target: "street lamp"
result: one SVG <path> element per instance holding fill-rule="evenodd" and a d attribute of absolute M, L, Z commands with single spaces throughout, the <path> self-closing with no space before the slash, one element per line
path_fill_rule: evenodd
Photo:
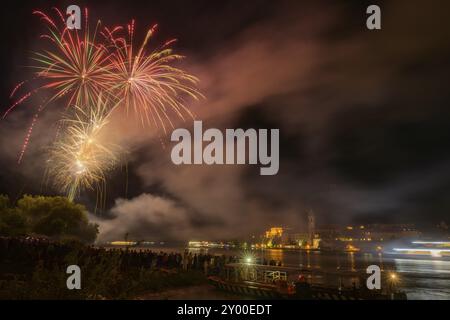
<path fill-rule="evenodd" d="M 395 290 L 396 292 L 396 286 L 399 281 L 399 278 L 397 274 L 393 272 L 390 272 L 388 276 L 388 282 L 390 291 L 392 291 L 392 294 Z"/>

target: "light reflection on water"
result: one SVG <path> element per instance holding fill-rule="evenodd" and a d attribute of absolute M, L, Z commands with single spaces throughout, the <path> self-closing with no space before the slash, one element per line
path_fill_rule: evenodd
<path fill-rule="evenodd" d="M 397 270 L 401 275 L 403 284 L 410 299 L 450 299 L 450 261 L 430 259 L 425 260 L 413 259 L 394 259 Z"/>
<path fill-rule="evenodd" d="M 349 271 L 365 271 L 368 266 L 375 264 L 385 271 L 395 270 L 400 276 L 399 287 L 408 294 L 408 299 L 417 299 L 421 300 L 434 299 L 443 299 L 450 300 L 450 261 L 445 258 L 418 258 L 401 257 L 393 255 L 384 255 L 380 253 L 343 253 L 311 251 L 286 251 L 274 249 L 267 249 L 263 250 L 253 250 L 252 254 L 262 259 L 271 260 L 282 261 L 283 265 L 325 271 L 334 271 L 338 270 Z M 207 252 L 211 254 L 228 255 L 240 257 L 244 252 L 232 249 L 192 249 L 191 253 Z M 162 248 L 152 248 L 153 250 L 174 251 L 182 251 L 182 248 L 172 248 L 164 247 Z"/>
<path fill-rule="evenodd" d="M 421 274 L 426 273 L 434 273 L 438 275 L 450 274 L 450 261 L 434 260 L 423 260 L 401 259 L 395 259 L 395 263 L 397 267 L 398 272 L 413 273 L 417 273 Z"/>

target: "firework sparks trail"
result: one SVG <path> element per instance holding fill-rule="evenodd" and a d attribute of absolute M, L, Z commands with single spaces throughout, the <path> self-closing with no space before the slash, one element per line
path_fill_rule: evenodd
<path fill-rule="evenodd" d="M 6 117 L 16 106 L 22 103 L 39 90 L 47 89 L 51 92 L 48 103 L 68 95 L 66 106 L 75 105 L 88 105 L 97 98 L 102 91 L 107 90 L 106 83 L 109 64 L 109 53 L 103 44 L 97 42 L 97 30 L 100 23 L 99 21 L 92 36 L 87 21 L 87 8 L 86 12 L 86 26 L 81 35 L 79 30 L 69 30 L 65 25 L 65 19 L 60 10 L 54 8 L 60 19 L 59 23 L 41 11 L 34 11 L 47 25 L 49 33 L 41 35 L 41 38 L 49 40 L 52 45 L 52 49 L 35 53 L 33 59 L 37 63 L 31 67 L 37 70 L 35 80 L 42 80 L 44 83 L 36 89 L 26 93 L 9 107 L 2 117 Z M 23 85 L 25 81 L 18 84 L 11 93 L 12 98 Z"/>
<path fill-rule="evenodd" d="M 33 129 L 39 117 L 39 115 L 43 108 L 43 105 L 40 105 L 37 111 L 33 117 L 31 124 L 28 129 L 25 139 L 22 146 L 18 161 L 18 163 L 19 165 L 22 161 L 24 155 L 27 148 L 32 135 Z"/>
<path fill-rule="evenodd" d="M 109 55 L 108 51 L 102 43 L 97 43 L 97 30 L 100 23 L 98 22 L 92 37 L 87 22 L 87 8 L 86 11 L 86 25 L 82 36 L 78 30 L 69 30 L 65 25 L 64 17 L 60 11 L 56 9 L 64 25 L 64 28 L 59 27 L 49 16 L 40 11 L 35 11 L 34 14 L 39 15 L 48 25 L 49 33 L 41 36 L 42 38 L 47 39 L 54 45 L 54 50 L 50 51 L 46 50 L 35 55 L 34 60 L 38 63 L 33 67 L 38 70 L 37 76 L 47 82 L 42 88 L 55 90 L 49 102 L 67 95 L 69 96 L 67 105 L 88 105 L 98 97 L 101 92 L 107 89 L 105 81 L 107 79 L 109 63 L 108 64 Z"/>
<path fill-rule="evenodd" d="M 105 28 L 103 34 L 109 41 L 114 53 L 111 57 L 112 66 L 109 80 L 111 84 L 110 91 L 114 97 L 119 98 L 119 104 L 123 105 L 127 111 L 132 110 L 144 125 L 152 123 L 157 128 L 161 127 L 167 134 L 167 123 L 173 128 L 173 124 L 170 117 L 169 110 L 185 121 L 185 116 L 194 117 L 190 110 L 185 106 L 185 97 L 190 97 L 196 100 L 202 96 L 195 87 L 198 82 L 197 78 L 180 69 L 173 67 L 172 63 L 185 57 L 175 54 L 170 46 L 175 40 L 168 41 L 163 46 L 146 55 L 146 46 L 156 30 L 157 24 L 149 29 L 143 42 L 136 52 L 133 43 L 135 25 L 134 20 L 127 26 L 128 37 L 116 37 L 114 34 L 124 29 L 119 27 L 112 30 Z"/>
<path fill-rule="evenodd" d="M 52 181 L 54 185 L 67 195 L 71 201 L 79 194 L 81 190 L 87 189 L 96 190 L 99 198 L 103 197 L 105 190 L 106 173 L 114 169 L 118 162 L 118 148 L 105 142 L 104 130 L 108 122 L 109 111 L 105 102 L 100 96 L 96 105 L 90 108 L 85 108 L 75 107 L 75 113 L 74 117 L 68 117 L 62 120 L 62 132 L 50 149 L 48 163 L 47 175 Z"/>

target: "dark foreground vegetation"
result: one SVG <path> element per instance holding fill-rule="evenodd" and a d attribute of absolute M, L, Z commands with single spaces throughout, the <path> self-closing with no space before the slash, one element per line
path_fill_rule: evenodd
<path fill-rule="evenodd" d="M 158 292 L 173 288 L 202 284 L 206 282 L 205 274 L 215 274 L 219 273 L 224 263 L 228 262 L 225 257 L 215 257 L 208 255 L 200 255 L 154 252 L 147 250 L 136 251 L 132 250 L 109 250 L 85 245 L 78 242 L 57 242 L 46 239 L 9 237 L 0 237 L 0 299 L 132 299 L 144 293 Z M 81 290 L 68 290 L 66 284 L 67 276 L 66 267 L 75 264 L 81 268 Z"/>
<path fill-rule="evenodd" d="M 25 195 L 15 203 L 11 201 L 8 196 L 0 195 L 0 236 L 8 236 L 13 237 L 29 235 L 36 235 L 43 236 L 57 240 L 75 240 L 87 243 L 93 243 L 97 237 L 98 231 L 98 226 L 89 222 L 86 208 L 82 205 L 71 202 L 65 197 L 61 197 L 35 196 Z"/>

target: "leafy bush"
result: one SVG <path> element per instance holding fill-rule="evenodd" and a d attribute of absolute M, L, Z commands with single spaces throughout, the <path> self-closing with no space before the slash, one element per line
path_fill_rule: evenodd
<path fill-rule="evenodd" d="M 74 239 L 88 243 L 94 242 L 98 233 L 98 226 L 89 222 L 86 208 L 82 205 L 74 203 L 63 197 L 30 196 L 26 195 L 17 202 L 17 206 L 12 206 L 7 196 L 0 195 L 0 235 L 5 236 L 18 236 L 28 234 L 35 234 L 47 236 L 56 239 Z"/>

